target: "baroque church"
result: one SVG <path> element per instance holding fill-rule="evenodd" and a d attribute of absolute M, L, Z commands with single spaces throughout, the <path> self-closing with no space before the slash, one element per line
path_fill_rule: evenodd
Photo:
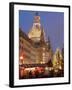
<path fill-rule="evenodd" d="M 40 20 L 40 16 L 39 16 L 37 11 L 34 18 L 34 22 L 32 27 L 28 34 L 28 37 L 34 42 L 35 46 L 35 47 L 37 50 L 37 55 L 38 53 L 37 58 L 38 62 L 45 63 L 46 63 L 50 60 L 52 59 L 52 51 L 50 43 L 50 42 L 49 38 L 47 42 L 46 39 L 44 29 L 41 24 Z"/>
<path fill-rule="evenodd" d="M 40 17 L 38 13 L 37 11 L 36 14 L 35 13 L 33 24 L 30 30 L 29 31 L 27 36 L 24 34 L 24 31 L 23 34 L 20 34 L 20 39 L 23 39 L 19 41 L 21 41 L 23 40 L 24 41 L 24 45 L 23 45 L 25 49 L 25 46 L 28 50 L 25 51 L 26 50 L 22 50 L 22 54 L 24 52 L 25 56 L 24 54 L 24 64 L 29 64 L 27 63 L 31 64 L 29 63 L 33 64 L 36 63 L 40 64 L 44 64 L 50 62 L 52 60 L 53 54 L 50 42 L 50 40 L 48 37 L 48 41 L 45 36 L 45 32 L 43 26 L 42 26 L 40 21 Z M 25 44 L 26 42 L 31 44 L 27 45 L 29 46 L 28 48 L 26 44 L 26 47 Z M 29 56 L 32 57 L 30 61 L 29 59 L 31 58 L 26 58 L 26 56 L 29 57 Z M 32 52 L 32 54 L 30 52 L 29 53 L 26 51 L 30 51 Z M 31 50 L 29 50 L 30 48 L 31 47 L 32 47 Z M 26 36 L 28 38 L 27 40 L 26 38 Z M 21 46 L 21 42 L 20 42 L 20 46 Z M 21 33 L 21 28 L 20 31 Z M 21 51 L 20 53 L 21 56 Z M 19 49 L 21 50 L 21 48 Z M 28 54 L 30 54 L 32 55 L 30 55 Z M 25 39 L 24 37 L 25 36 Z"/>

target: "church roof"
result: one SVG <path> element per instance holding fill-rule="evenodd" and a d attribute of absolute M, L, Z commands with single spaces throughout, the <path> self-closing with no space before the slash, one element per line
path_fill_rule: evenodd
<path fill-rule="evenodd" d="M 32 37 L 40 38 L 41 34 L 41 29 L 38 29 L 34 27 L 32 27 L 32 28 L 28 34 L 29 38 L 34 38 Z"/>

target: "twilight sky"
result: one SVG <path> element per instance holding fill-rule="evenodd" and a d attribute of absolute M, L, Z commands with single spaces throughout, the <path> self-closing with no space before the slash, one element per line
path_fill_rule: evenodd
<path fill-rule="evenodd" d="M 37 11 L 38 12 L 41 19 L 41 24 L 43 27 L 45 32 L 46 38 L 49 36 L 51 43 L 51 44 L 53 51 L 55 51 L 57 47 L 58 48 L 62 48 L 64 43 L 64 13 L 62 12 L 51 12 Z M 34 18 L 36 11 L 28 11 L 20 10 L 19 13 L 19 27 L 27 34 L 31 28 L 33 24 Z"/>

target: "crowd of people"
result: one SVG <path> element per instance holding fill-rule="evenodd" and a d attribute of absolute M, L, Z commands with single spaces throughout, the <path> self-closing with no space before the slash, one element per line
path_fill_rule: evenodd
<path fill-rule="evenodd" d="M 19 72 L 19 79 L 24 79 L 35 78 L 39 78 L 52 77 L 58 77 L 56 76 L 60 77 L 65 75 L 64 74 L 63 70 L 57 70 L 59 71 L 55 70 L 55 72 L 53 69 L 49 70 L 47 70 L 43 67 L 37 67 L 33 68 L 29 69 L 31 68 L 26 68 L 20 67 Z"/>

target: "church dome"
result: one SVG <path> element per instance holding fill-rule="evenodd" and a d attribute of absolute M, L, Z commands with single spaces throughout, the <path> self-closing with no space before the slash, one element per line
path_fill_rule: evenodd
<path fill-rule="evenodd" d="M 32 39 L 34 38 L 37 39 L 35 38 L 40 39 L 41 33 L 41 29 L 40 29 L 36 27 L 34 25 L 28 34 L 29 38 Z"/>
<path fill-rule="evenodd" d="M 34 22 L 32 27 L 28 34 L 28 37 L 32 40 L 36 42 L 40 41 L 42 32 L 42 27 L 40 21 L 40 17 L 37 13 L 36 16 L 34 18 Z"/>

